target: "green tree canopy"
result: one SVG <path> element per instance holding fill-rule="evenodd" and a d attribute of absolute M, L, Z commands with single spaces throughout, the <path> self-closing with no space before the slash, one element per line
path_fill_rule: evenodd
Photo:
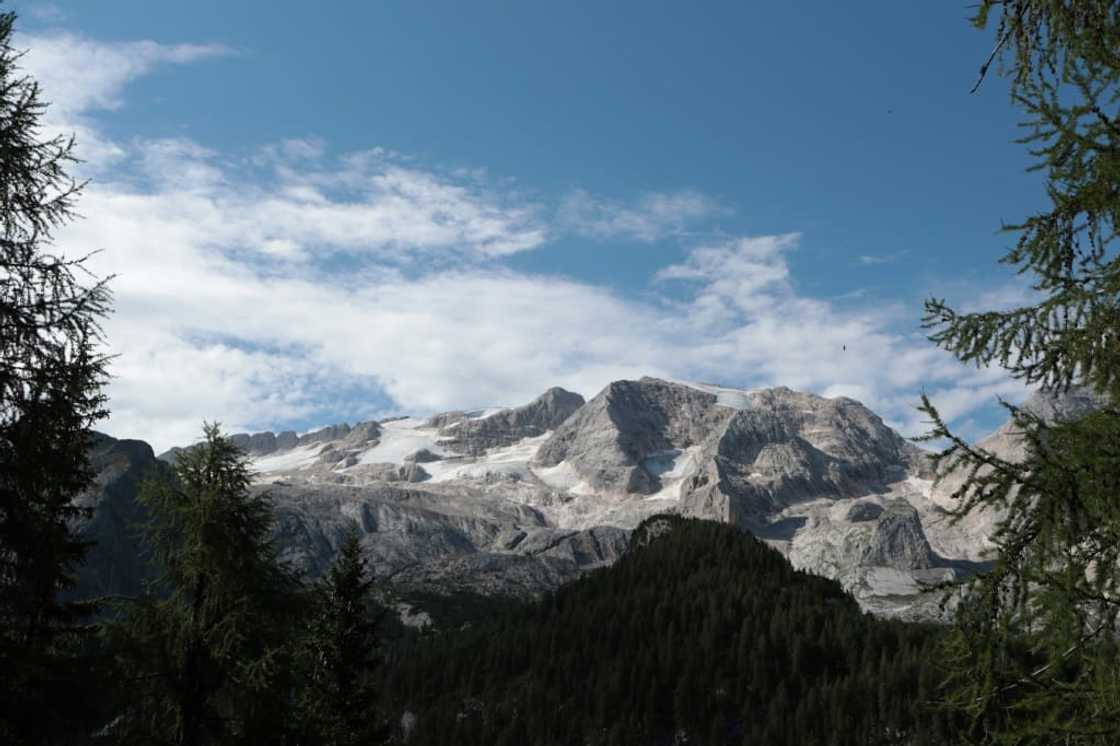
<path fill-rule="evenodd" d="M 299 703 L 300 727 L 308 743 L 318 743 L 327 746 L 355 746 L 372 743 L 381 735 L 375 701 L 374 674 L 377 668 L 377 613 L 371 598 L 371 582 L 356 529 L 348 534 L 333 565 L 315 590 L 309 623 L 302 644 L 301 694 Z"/>
<path fill-rule="evenodd" d="M 1031 168 L 1046 175 L 1047 206 L 1006 229 L 1019 237 L 1002 261 L 1033 280 L 1035 302 L 1010 309 L 960 314 L 939 299 L 927 300 L 925 320 L 935 342 L 964 360 L 981 365 L 998 364 L 1025 382 L 1057 395 L 1076 385 L 1090 385 L 1100 398 L 1100 409 L 1084 417 L 1045 420 L 1033 411 L 1010 407 L 1027 454 L 1024 462 L 1012 463 L 969 445 L 951 432 L 927 398 L 922 403 L 934 424 L 931 436 L 950 441 L 938 459 L 942 472 L 963 468 L 969 477 L 958 491 L 958 517 L 977 510 L 998 510 L 1006 516 L 997 529 L 995 567 L 969 587 L 950 646 L 952 670 L 946 690 L 953 704 L 973 715 L 972 738 L 985 743 L 1044 744 L 1114 744 L 1120 741 L 1120 662 L 1117 652 L 1117 622 L 1120 611 L 1120 331 L 1120 260 L 1116 238 L 1120 197 L 1120 4 L 1103 0 L 983 0 L 975 19 L 976 26 L 996 29 L 993 52 L 980 77 L 994 60 L 1010 80 L 1013 103 L 1025 113 L 1023 142 L 1035 159 Z"/>
<path fill-rule="evenodd" d="M 145 536 L 160 574 L 146 597 L 126 608 L 123 618 L 109 629 L 112 646 L 120 657 L 124 698 L 112 731 L 122 742 L 197 744 L 276 742 L 288 729 L 291 624 L 297 619 L 296 581 L 278 564 L 271 535 L 273 517 L 268 496 L 250 489 L 252 477 L 245 454 L 222 435 L 217 425 L 206 425 L 203 442 L 178 454 L 174 480 L 148 481 L 139 496 L 151 515 Z"/>
<path fill-rule="evenodd" d="M 637 528 L 633 547 L 613 565 L 589 573 L 534 604 L 457 631 L 408 640 L 388 649 L 381 697 L 402 741 L 415 746 L 442 744 L 472 745 L 643 744 L 850 746 L 947 746 L 959 742 L 952 734 L 957 716 L 927 707 L 937 671 L 927 664 L 936 651 L 934 628 L 871 617 L 833 580 L 795 570 L 779 552 L 730 524 L 658 515 Z"/>

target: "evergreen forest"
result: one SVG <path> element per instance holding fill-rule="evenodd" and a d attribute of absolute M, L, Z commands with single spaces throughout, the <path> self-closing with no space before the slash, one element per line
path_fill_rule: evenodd
<path fill-rule="evenodd" d="M 980 0 L 971 20 L 996 42 L 976 85 L 998 72 L 1008 80 L 1033 169 L 1045 177 L 1047 206 L 1006 227 L 1017 239 L 1002 261 L 1031 280 L 1029 301 L 1010 309 L 971 311 L 930 297 L 923 323 L 931 341 L 964 363 L 996 368 L 1025 386 L 1059 397 L 1074 387 L 1091 389 L 1100 406 L 1088 416 L 1057 421 L 1008 404 L 1023 456 L 1011 462 L 977 447 L 949 426 L 932 394 L 919 402 L 941 451 L 931 458 L 937 474 L 964 474 L 952 518 L 997 510 L 991 568 L 958 586 L 952 624 L 922 625 L 871 617 L 834 581 L 796 570 L 781 554 L 736 526 L 667 516 L 646 519 L 622 558 L 530 604 L 466 594 L 425 600 L 439 624 L 423 631 L 399 626 L 363 555 L 357 526 L 320 578 L 301 577 L 279 558 L 272 501 L 254 486 L 250 458 L 214 424 L 204 424 L 202 440 L 148 475 L 138 490 L 135 535 L 152 570 L 142 592 L 130 597 L 79 597 L 76 572 L 93 549 L 81 526 L 94 512 L 85 501 L 99 479 L 88 456 L 112 407 L 107 393 L 113 358 L 102 326 L 113 310 L 113 277 L 96 277 L 84 256 L 59 252 L 53 233 L 75 220 L 85 182 L 76 177 L 75 138 L 46 127 L 39 84 L 23 70 L 13 11 L 0 12 L 0 746 L 287 744 L 305 746 L 413 745 L 936 746 L 977 744 L 1109 746 L 1120 742 L 1120 235 L 1120 5 L 1115 0 Z"/>
<path fill-rule="evenodd" d="M 954 744 L 955 716 L 937 706 L 936 627 L 877 619 L 862 612 L 834 581 L 794 570 L 778 552 L 730 525 L 660 516 L 649 519 L 634 534 L 637 547 L 611 567 L 590 574 L 531 607 L 448 635 L 406 641 L 388 651 L 381 686 L 387 710 L 417 744 L 746 744 L 791 745 Z"/>

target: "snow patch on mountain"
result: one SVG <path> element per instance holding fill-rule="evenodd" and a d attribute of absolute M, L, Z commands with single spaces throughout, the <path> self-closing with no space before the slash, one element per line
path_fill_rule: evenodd
<path fill-rule="evenodd" d="M 432 482 L 451 482 L 457 480 L 483 480 L 530 481 L 534 477 L 529 465 L 539 446 L 548 438 L 549 432 L 540 436 L 525 438 L 510 446 L 490 449 L 479 457 L 455 457 L 439 462 L 432 463 L 426 466 L 432 474 Z"/>
<path fill-rule="evenodd" d="M 535 465 L 531 467 L 531 472 L 548 487 L 560 491 L 576 496 L 587 496 L 596 494 L 595 490 L 576 470 L 568 461 L 562 461 L 554 466 L 546 467 Z"/>
<path fill-rule="evenodd" d="M 480 409 L 323 428 L 306 435 L 261 433 L 233 436 L 251 455 L 260 480 L 288 494 L 287 542 L 301 547 L 295 556 L 317 568 L 336 538 L 323 527 L 355 521 L 364 530 L 364 546 L 375 567 L 404 583 L 436 582 L 476 590 L 500 587 L 539 590 L 613 558 L 624 548 L 626 532 L 653 514 L 667 512 L 736 523 L 785 553 L 796 566 L 837 579 L 870 611 L 926 619 L 937 615 L 935 594 L 920 592 L 934 584 L 983 569 L 992 549 L 990 537 L 999 516 L 992 511 L 953 521 L 951 495 L 962 477 L 951 473 L 935 484 L 928 456 L 853 398 L 825 397 L 783 388 L 740 390 L 717 385 L 645 379 L 614 382 L 590 400 L 554 387 L 523 407 Z M 1018 435 L 1007 425 L 981 444 L 1012 459 L 1022 450 Z"/>
<path fill-rule="evenodd" d="M 673 383 L 685 386 L 696 390 L 715 395 L 717 405 L 737 410 L 748 409 L 753 406 L 752 396 L 756 391 L 731 388 L 710 384 L 672 379 L 668 379 Z"/>
<path fill-rule="evenodd" d="M 645 502 L 657 500 L 670 500 L 679 502 L 686 479 L 696 471 L 702 455 L 702 449 L 699 445 L 678 449 L 671 449 L 655 452 L 642 461 L 643 468 L 660 481 L 661 489 L 645 498 Z"/>
<path fill-rule="evenodd" d="M 487 419 L 508 409 L 503 407 L 490 407 L 466 413 L 467 415 L 467 419 L 478 420 Z"/>
<path fill-rule="evenodd" d="M 426 421 L 418 418 L 409 418 L 382 423 L 382 434 L 378 444 L 361 452 L 356 463 L 361 464 L 388 463 L 403 463 L 407 456 L 421 450 L 427 450 L 438 455 L 443 455 L 447 452 L 439 444 L 439 433 L 437 429 L 424 426 Z"/>
<path fill-rule="evenodd" d="M 260 475 L 265 476 L 275 472 L 283 472 L 301 469 L 313 465 L 317 460 L 319 452 L 322 448 L 322 444 L 311 444 L 304 446 L 299 446 L 290 450 L 256 457 L 251 460 L 251 468 Z"/>

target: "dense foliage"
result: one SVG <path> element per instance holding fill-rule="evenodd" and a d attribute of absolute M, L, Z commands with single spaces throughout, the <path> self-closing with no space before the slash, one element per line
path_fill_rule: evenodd
<path fill-rule="evenodd" d="M 298 606 L 295 580 L 278 565 L 271 539 L 272 510 L 266 496 L 250 492 L 251 477 L 246 456 L 213 426 L 206 426 L 204 442 L 179 454 L 174 479 L 158 478 L 145 483 L 139 498 L 151 516 L 145 532 L 159 575 L 142 598 L 125 603 L 120 619 L 107 627 L 111 650 L 121 671 L 122 696 L 111 734 L 117 742 L 187 744 L 276 742 L 285 733 L 286 719 L 278 716 L 286 708 L 292 668 L 291 623 Z"/>
<path fill-rule="evenodd" d="M 964 469 L 971 477 L 958 489 L 959 516 L 977 510 L 1001 510 L 1006 517 L 994 537 L 998 550 L 994 569 L 969 587 L 948 652 L 955 669 L 945 691 L 974 719 L 968 734 L 978 742 L 1020 744 L 1116 744 L 1120 739 L 1120 652 L 1116 643 L 1120 610 L 1120 261 L 1116 234 L 1120 212 L 1120 5 L 1109 0 L 983 0 L 974 22 L 997 31 L 992 57 L 1010 79 L 1013 102 L 1025 113 L 1023 141 L 1037 160 L 1032 168 L 1045 173 L 1048 206 L 1007 229 L 1019 237 L 1003 260 L 1033 279 L 1034 299 L 1014 308 L 960 315 L 941 300 L 928 301 L 926 321 L 934 341 L 963 360 L 1001 366 L 1019 379 L 1059 395 L 1071 385 L 1091 385 L 1100 399 L 1100 410 L 1081 419 L 1046 421 L 1032 412 L 1011 408 L 1028 453 L 1024 461 L 1013 464 L 967 444 L 951 432 L 928 399 L 922 403 L 935 425 L 930 436 L 950 441 L 939 459 L 941 470 Z"/>
<path fill-rule="evenodd" d="M 73 203 L 81 187 L 66 172 L 74 163 L 71 140 L 40 137 L 39 122 L 44 110 L 37 84 L 19 70 L 20 53 L 11 46 L 14 14 L 0 12 L 0 742 L 16 744 L 45 742 L 84 714 L 79 695 L 87 666 L 78 654 L 90 605 L 63 601 L 60 594 L 73 585 L 73 572 L 87 548 L 72 527 L 82 513 L 73 498 L 93 480 L 86 455 L 92 425 L 105 415 L 105 359 L 99 350 L 99 322 L 107 312 L 109 298 L 105 283 L 84 274 L 83 261 L 51 253 L 51 232 L 71 219 Z M 54 713 L 54 703 L 61 698 L 76 702 L 63 713 Z"/>
<path fill-rule="evenodd" d="M 930 665 L 935 632 L 928 628 L 866 616 L 835 582 L 794 570 L 780 554 L 731 526 L 701 521 L 659 518 L 674 523 L 671 532 L 563 589 L 536 606 L 464 631 L 396 648 L 387 663 L 384 690 L 390 697 L 386 706 L 411 731 L 409 744 L 667 744 L 686 736 L 689 744 L 828 744 L 953 744 L 948 717 L 930 705 L 937 676 Z"/>
<path fill-rule="evenodd" d="M 341 545 L 337 560 L 320 583 L 312 597 L 313 609 L 300 646 L 303 669 L 300 674 L 298 710 L 302 715 L 297 726 L 303 743 L 331 746 L 358 746 L 378 741 L 382 736 L 380 719 L 375 708 L 374 674 L 377 668 L 378 636 L 377 615 L 371 601 L 371 584 L 356 528 Z"/>
<path fill-rule="evenodd" d="M 150 518 L 141 528 L 159 574 L 140 598 L 120 600 L 111 607 L 116 613 L 102 624 L 99 672 L 112 696 L 101 705 L 103 724 L 94 741 L 115 744 L 300 744 L 304 746 L 345 746 L 375 742 L 381 738 L 373 684 L 377 663 L 380 611 L 372 600 L 371 585 L 356 532 L 341 538 L 338 558 L 318 583 L 309 587 L 278 562 L 272 535 L 273 512 L 267 493 L 252 490 L 247 457 L 214 426 L 206 426 L 202 442 L 180 452 L 172 476 L 156 471 L 139 492 Z"/>

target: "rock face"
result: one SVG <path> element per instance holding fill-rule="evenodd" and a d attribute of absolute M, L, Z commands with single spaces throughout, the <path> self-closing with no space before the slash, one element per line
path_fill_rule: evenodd
<path fill-rule="evenodd" d="M 343 453 L 356 448 L 366 446 L 376 441 L 380 433 L 380 424 L 376 422 L 362 422 L 352 427 L 346 423 L 326 427 L 300 436 L 293 431 L 274 433 L 270 431 L 254 433 L 235 433 L 227 436 L 230 441 L 251 456 L 258 457 L 289 450 L 297 447 L 318 444 L 330 444 L 330 450 Z M 192 446 L 174 447 L 159 455 L 159 459 L 174 465 L 179 454 Z"/>
<path fill-rule="evenodd" d="M 701 516 L 714 512 L 746 527 L 791 504 L 821 497 L 854 498 L 888 491 L 886 486 L 912 473 L 921 473 L 925 461 L 921 451 L 886 426 L 881 419 L 855 401 L 846 398 L 826 399 L 781 388 L 756 393 L 748 407 L 736 411 L 715 441 L 708 446 L 711 466 L 705 484 L 695 484 L 685 506 L 685 513 Z"/>
<path fill-rule="evenodd" d="M 260 489 L 270 491 L 277 509 L 276 535 L 284 557 L 313 578 L 329 566 L 346 531 L 357 525 L 365 554 L 385 588 L 534 595 L 616 559 L 626 548 L 631 530 L 653 514 L 672 513 L 729 522 L 751 531 L 785 553 L 798 566 L 839 580 L 872 612 L 916 618 L 936 616 L 937 602 L 921 588 L 981 568 L 992 515 L 951 525 L 946 511 L 955 475 L 947 475 L 935 489 L 927 455 L 892 430 L 870 410 L 850 398 L 826 398 L 781 387 L 750 391 L 646 378 L 614 382 L 589 401 L 562 389 L 551 389 L 530 404 L 512 409 L 445 413 L 424 419 L 401 418 L 324 428 L 305 435 L 262 433 L 235 436 L 251 456 Z M 105 489 L 90 533 L 110 538 L 84 582 L 103 588 L 134 584 L 143 571 L 121 527 L 129 510 L 127 475 L 154 459 L 139 443 L 105 439 L 97 444 Z M 1017 436 L 1003 428 L 984 442 L 1014 458 Z M 1080 411 L 1085 402 L 1045 404 L 1055 413 Z M 108 496 L 120 479 L 120 497 Z M 174 459 L 177 448 L 160 458 Z"/>
<path fill-rule="evenodd" d="M 429 478 L 429 474 L 420 466 L 416 463 L 395 464 L 391 463 L 375 463 L 367 466 L 365 473 L 370 480 L 389 482 L 405 482 L 412 483 L 421 482 Z M 345 468 L 357 464 L 355 463 L 338 462 Z"/>
<path fill-rule="evenodd" d="M 994 507 L 975 511 L 954 526 L 948 527 L 948 516 L 932 517 L 924 523 L 931 540 L 944 554 L 974 561 L 982 560 L 995 547 L 990 540 L 997 525 L 1004 517 L 1004 512 Z M 1102 406 L 1104 402 L 1089 389 L 1075 388 L 1061 394 L 1035 392 L 1020 407 L 1048 422 L 1076 419 Z M 976 446 L 993 454 L 1002 459 L 1013 462 L 1021 461 L 1026 455 L 1026 443 L 1013 419 L 1009 420 L 991 434 L 977 442 Z M 953 496 L 965 483 L 968 471 L 960 469 L 942 475 L 929 491 L 929 500 L 938 510 L 947 511 L 956 508 L 959 502 Z"/>
<path fill-rule="evenodd" d="M 927 469 L 922 452 L 885 425 L 881 419 L 855 401 L 845 398 L 829 399 L 780 388 L 751 392 L 734 392 L 713 387 L 695 387 L 649 379 L 613 383 L 572 417 L 541 447 L 536 460 L 546 467 L 567 463 L 593 491 L 653 495 L 666 488 L 666 476 L 675 477 L 675 460 L 687 452 L 697 468 L 678 489 L 683 514 L 737 523 L 749 528 L 791 504 L 821 497 L 850 498 L 887 491 L 885 485 Z"/>
<path fill-rule="evenodd" d="M 567 462 L 593 490 L 619 493 L 653 494 L 662 487 L 656 467 L 646 465 L 647 460 L 660 454 L 685 449 L 700 443 L 726 420 L 728 413 L 716 409 L 716 396 L 705 392 L 649 378 L 638 381 L 619 381 L 611 384 L 567 421 L 543 444 L 537 454 L 536 461 L 545 467 Z"/>
<path fill-rule="evenodd" d="M 890 502 L 879 516 L 869 544 L 862 549 L 859 565 L 877 567 L 891 567 L 902 570 L 917 570 L 931 568 L 934 563 L 934 556 L 923 531 L 917 510 L 906 501 L 898 499 Z"/>
<path fill-rule="evenodd" d="M 580 532 L 549 527 L 541 515 L 529 506 L 490 500 L 481 495 L 463 494 L 450 496 L 410 487 L 374 484 L 359 486 L 276 483 L 267 487 L 277 514 L 276 537 L 282 549 L 281 558 L 313 578 L 328 569 L 343 538 L 356 526 L 366 558 L 379 578 L 408 590 L 470 591 L 522 596 L 539 593 L 578 576 L 584 570 L 610 563 L 626 549 L 627 531 L 608 527 Z"/>
<path fill-rule="evenodd" d="M 478 456 L 493 448 L 507 447 L 524 439 L 536 437 L 555 429 L 585 403 L 582 396 L 554 386 L 527 406 L 504 410 L 482 417 L 471 418 L 462 413 L 438 416 L 429 422 L 440 429 L 443 446 L 457 453 Z"/>
<path fill-rule="evenodd" d="M 136 440 L 117 440 L 102 434 L 94 434 L 90 448 L 90 463 L 97 475 L 93 486 L 78 498 L 77 502 L 80 506 L 92 509 L 92 516 L 82 527 L 82 536 L 95 542 L 77 572 L 77 596 L 136 596 L 142 589 L 144 582 L 152 577 L 152 570 L 143 557 L 138 530 L 147 518 L 146 512 L 136 499 L 141 482 L 146 478 L 164 476 L 171 470 L 164 462 L 157 460 L 149 444 Z"/>

